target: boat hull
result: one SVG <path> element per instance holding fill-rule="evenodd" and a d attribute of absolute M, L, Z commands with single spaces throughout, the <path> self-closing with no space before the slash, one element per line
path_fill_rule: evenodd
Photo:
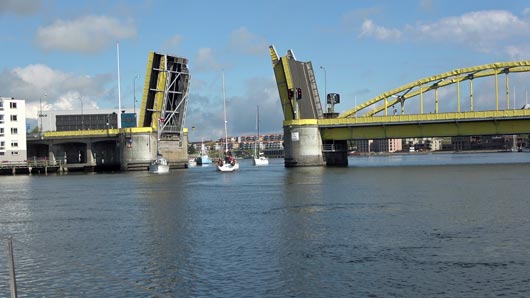
<path fill-rule="evenodd" d="M 239 162 L 238 164 L 237 162 L 233 164 L 229 163 L 224 163 L 221 165 L 217 165 L 217 170 L 221 172 L 231 172 L 239 170 Z"/>
<path fill-rule="evenodd" d="M 269 164 L 269 163 L 268 159 L 264 157 L 259 157 L 261 158 L 254 158 L 253 160 L 253 164 L 257 166 L 265 166 Z"/>
<path fill-rule="evenodd" d="M 160 156 L 150 164 L 148 169 L 149 173 L 156 174 L 161 174 L 168 173 L 169 171 L 169 165 L 166 159 Z"/>
<path fill-rule="evenodd" d="M 207 156 L 201 156 L 196 159 L 196 163 L 197 165 L 210 164 L 212 163 L 212 160 Z"/>
<path fill-rule="evenodd" d="M 169 173 L 169 165 L 157 165 L 153 164 L 149 166 L 149 173 L 156 174 L 162 174 Z"/>

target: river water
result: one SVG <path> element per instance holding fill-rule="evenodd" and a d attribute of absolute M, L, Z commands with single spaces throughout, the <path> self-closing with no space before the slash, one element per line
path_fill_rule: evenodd
<path fill-rule="evenodd" d="M 498 297 L 530 297 L 530 153 L 480 153 L 476 154 L 423 154 L 351 157 L 347 168 L 316 167 L 287 169 L 283 167 L 283 159 L 273 159 L 268 167 L 253 167 L 248 160 L 241 161 L 241 170 L 236 173 L 217 173 L 213 167 L 197 167 L 158 176 L 142 172 L 103 174 L 88 174 L 0 176 L 0 297 L 9 297 L 9 278 L 7 262 L 7 236 L 13 237 L 18 292 L 18 297 Z"/>

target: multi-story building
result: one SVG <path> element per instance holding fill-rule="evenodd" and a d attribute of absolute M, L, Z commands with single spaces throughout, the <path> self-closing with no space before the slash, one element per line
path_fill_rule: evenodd
<path fill-rule="evenodd" d="M 357 140 L 356 145 L 357 143 L 357 151 L 362 152 L 395 152 L 402 151 L 402 139 L 377 139 L 375 140 Z"/>
<path fill-rule="evenodd" d="M 283 134 L 265 134 L 260 136 L 258 141 L 256 136 L 248 136 L 228 137 L 228 146 L 229 150 L 240 151 L 249 151 L 253 150 L 257 143 L 260 150 L 268 156 L 283 156 Z M 208 151 L 222 152 L 225 148 L 225 138 L 221 138 L 216 141 L 195 142 L 191 143 L 197 151 L 203 143 Z"/>
<path fill-rule="evenodd" d="M 395 152 L 402 151 L 402 139 L 376 139 L 378 140 L 374 140 L 373 147 L 373 151 L 376 152 L 387 152 L 391 153 Z"/>
<path fill-rule="evenodd" d="M 26 133 L 25 102 L 24 100 L 11 98 L 0 98 L 0 162 L 24 162 L 27 158 Z"/>
<path fill-rule="evenodd" d="M 373 151 L 372 148 L 373 140 L 363 139 L 362 140 L 358 140 L 356 141 L 357 147 L 357 151 L 360 152 L 367 153 Z"/>
<path fill-rule="evenodd" d="M 440 138 L 407 138 L 405 141 L 406 145 L 405 149 L 409 151 L 409 152 L 418 151 L 437 151 L 442 150 L 442 139 Z"/>

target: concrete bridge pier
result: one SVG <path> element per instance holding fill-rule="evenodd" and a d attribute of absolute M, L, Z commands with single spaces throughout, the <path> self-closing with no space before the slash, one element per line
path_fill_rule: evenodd
<path fill-rule="evenodd" d="M 347 154 L 348 150 L 348 146 L 347 141 L 337 141 L 325 142 L 323 145 L 323 151 L 326 163 L 326 166 L 344 167 L 348 167 L 348 158 Z"/>
<path fill-rule="evenodd" d="M 316 119 L 306 120 L 294 120 L 291 124 L 284 126 L 284 159 L 285 167 L 321 166 L 323 166 L 324 162 L 322 152 L 322 141 L 319 128 Z"/>

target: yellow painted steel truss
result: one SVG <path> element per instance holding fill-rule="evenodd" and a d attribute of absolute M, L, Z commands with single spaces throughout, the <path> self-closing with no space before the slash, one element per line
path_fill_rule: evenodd
<path fill-rule="evenodd" d="M 495 76 L 496 82 L 496 110 L 499 110 L 498 74 L 506 74 L 506 88 L 508 88 L 508 74 L 518 72 L 526 72 L 530 71 L 530 61 L 524 59 L 523 61 L 507 62 L 501 62 L 453 70 L 448 72 L 433 76 L 424 78 L 391 90 L 381 94 L 351 109 L 340 114 L 337 118 L 348 118 L 369 107 L 375 106 L 377 103 L 384 102 L 383 104 L 376 107 L 361 116 L 373 116 L 378 113 L 384 111 L 386 112 L 388 108 L 401 103 L 412 97 L 420 96 L 420 114 L 423 114 L 423 93 L 453 84 L 458 84 L 458 91 L 460 82 L 468 80 L 472 83 L 472 79 L 490 76 Z M 457 112 L 460 112 L 460 92 L 457 92 L 458 98 Z M 507 91 L 506 105 L 509 109 L 509 92 Z M 438 110 L 438 99 L 436 93 L 436 113 Z M 473 110 L 473 103 L 471 100 L 471 110 Z M 470 88 L 472 90 L 472 84 Z"/>

